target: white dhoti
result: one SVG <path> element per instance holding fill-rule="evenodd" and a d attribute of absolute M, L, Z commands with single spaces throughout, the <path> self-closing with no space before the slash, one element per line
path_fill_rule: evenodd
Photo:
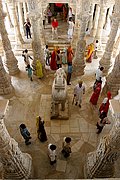
<path fill-rule="evenodd" d="M 73 34 L 73 29 L 68 29 L 68 39 L 72 38 Z"/>
<path fill-rule="evenodd" d="M 80 106 L 82 102 L 82 95 L 84 94 L 85 90 L 85 86 L 79 87 L 79 85 L 78 83 L 74 89 L 74 94 L 76 95 L 75 98 L 75 102 L 79 104 Z"/>

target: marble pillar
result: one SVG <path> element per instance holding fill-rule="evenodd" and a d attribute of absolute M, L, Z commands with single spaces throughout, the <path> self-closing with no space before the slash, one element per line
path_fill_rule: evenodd
<path fill-rule="evenodd" d="M 13 88 L 11 82 L 10 77 L 6 72 L 3 65 L 1 57 L 0 58 L 0 95 L 8 95 L 12 93 L 13 92 Z"/>
<path fill-rule="evenodd" d="M 5 28 L 4 19 L 4 14 L 2 8 L 2 4 L 0 0 L 0 32 L 2 40 L 3 48 L 4 48 L 5 58 L 5 64 L 7 68 L 8 72 L 10 75 L 14 75 L 18 73 L 19 71 L 17 63 L 18 63 L 16 58 L 13 53 L 10 42 L 8 37 L 7 32 Z"/>
<path fill-rule="evenodd" d="M 23 2 L 23 6 L 24 16 L 24 22 L 26 22 L 27 16 L 27 6 L 26 2 Z"/>
<path fill-rule="evenodd" d="M 10 3 L 8 4 L 11 10 L 12 16 L 14 19 L 14 26 L 15 36 L 16 46 L 20 46 L 21 48 L 22 44 L 24 44 L 24 41 L 21 34 L 20 29 L 18 22 L 18 20 L 16 12 L 16 4 L 14 3 Z"/>
<path fill-rule="evenodd" d="M 114 45 L 113 53 L 113 57 L 117 57 L 115 56 L 117 55 L 120 48 L 120 34 L 119 32 L 119 36 L 118 36 L 116 41 Z"/>
<path fill-rule="evenodd" d="M 84 58 L 86 46 L 86 41 L 84 40 L 85 36 L 85 32 L 87 25 L 89 17 L 90 16 L 84 15 L 83 15 L 80 22 L 81 26 L 80 27 L 80 32 L 77 44 L 75 55 L 73 62 L 73 76 L 80 76 L 84 74 L 85 63 Z"/>
<path fill-rule="evenodd" d="M 112 93 L 112 97 L 116 96 L 118 93 L 119 88 L 120 90 L 120 51 L 115 60 L 114 66 L 111 73 L 107 76 L 105 85 L 103 89 L 102 93 L 107 93 L 105 92 L 110 91 Z"/>
<path fill-rule="evenodd" d="M 9 22 L 10 26 L 10 28 L 13 28 L 14 27 L 12 23 L 9 11 L 8 6 L 7 2 L 6 4 L 5 2 L 6 11 Z"/>
<path fill-rule="evenodd" d="M 111 30 L 108 41 L 107 42 L 106 46 L 105 51 L 102 58 L 101 59 L 99 63 L 101 66 L 104 66 L 104 75 L 107 75 L 108 71 L 111 66 L 112 62 L 111 64 L 111 59 L 114 45 L 115 41 L 115 40 L 119 26 L 120 20 L 120 16 L 118 17 L 114 16 L 112 19 L 112 25 Z"/>
<path fill-rule="evenodd" d="M 101 5 L 100 10 L 99 18 L 98 22 L 97 31 L 95 37 L 95 39 L 99 41 L 99 47 L 97 48 L 101 48 L 101 40 L 103 29 L 103 27 L 105 23 L 106 14 L 107 10 L 107 7 L 103 5 Z"/>
<path fill-rule="evenodd" d="M 89 153 L 87 156 L 87 162 L 85 168 L 85 178 L 91 179 L 98 178 L 109 178 L 113 177 L 114 173 L 114 164 L 116 160 L 120 157 L 120 121 L 120 117 L 116 118 L 114 117 L 113 121 L 114 123 L 112 128 L 108 135 L 105 136 L 101 138 L 99 144 L 97 148 L 98 149 L 93 152 Z"/>
<path fill-rule="evenodd" d="M 88 28 L 90 32 L 93 26 L 93 19 L 94 7 L 96 5 L 92 4 L 91 3 L 90 10 L 90 19 L 88 24 Z"/>
<path fill-rule="evenodd" d="M 19 22 L 20 30 L 22 35 L 25 35 L 24 31 L 25 33 L 24 28 L 24 20 L 22 8 L 22 3 L 20 2 L 18 2 L 17 6 L 18 4 L 18 10 Z"/>
<path fill-rule="evenodd" d="M 109 35 L 111 27 L 111 19 L 113 8 L 113 7 L 112 5 L 109 9 L 107 16 L 106 23 L 104 28 L 107 32 L 107 35 Z"/>
<path fill-rule="evenodd" d="M 28 179 L 31 173 L 31 171 L 32 159 L 30 155 L 26 153 L 22 153 L 18 146 L 18 143 L 12 138 L 10 136 L 6 128 L 4 123 L 4 119 L 0 119 L 0 162 L 2 163 L 3 167 L 3 175 L 2 179 Z"/>
<path fill-rule="evenodd" d="M 91 36 L 95 37 L 97 29 L 99 16 L 100 10 L 100 6 L 97 4 L 96 4 L 95 17 L 94 16 L 93 26 L 91 34 Z"/>

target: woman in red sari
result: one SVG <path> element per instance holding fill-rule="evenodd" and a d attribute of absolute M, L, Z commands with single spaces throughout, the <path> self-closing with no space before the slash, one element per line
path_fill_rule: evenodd
<path fill-rule="evenodd" d="M 51 59 L 50 66 L 51 70 L 57 70 L 56 57 L 57 53 L 56 55 L 56 48 L 55 48 L 51 55 Z"/>
<path fill-rule="evenodd" d="M 102 83 L 101 82 L 97 82 L 96 87 L 90 99 L 90 101 L 93 105 L 97 105 L 97 103 L 100 93 L 101 89 L 101 85 Z"/>
<path fill-rule="evenodd" d="M 105 98 L 104 99 L 99 109 L 100 114 L 104 112 L 106 113 L 106 117 L 109 109 L 109 103 L 110 105 L 109 101 L 111 98 L 111 92 L 109 90 L 107 93 L 107 97 Z"/>

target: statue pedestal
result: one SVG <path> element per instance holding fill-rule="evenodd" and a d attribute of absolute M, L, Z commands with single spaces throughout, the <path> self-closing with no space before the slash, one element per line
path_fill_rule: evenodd
<path fill-rule="evenodd" d="M 67 99 L 65 105 L 65 109 L 63 112 L 61 109 L 61 104 L 58 104 L 58 108 L 59 114 L 56 114 L 54 105 L 55 104 L 51 103 L 51 119 L 65 120 L 69 119 L 69 106 L 68 101 Z"/>

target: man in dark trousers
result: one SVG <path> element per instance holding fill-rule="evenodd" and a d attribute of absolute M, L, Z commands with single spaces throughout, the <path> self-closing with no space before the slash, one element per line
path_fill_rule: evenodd
<path fill-rule="evenodd" d="M 68 66 L 67 79 L 67 85 L 71 85 L 70 80 L 71 80 L 72 70 L 72 62 L 68 62 Z"/>
<path fill-rule="evenodd" d="M 25 29 L 26 27 L 26 32 L 27 38 L 28 40 L 28 35 L 29 35 L 31 39 L 31 30 L 30 32 L 31 25 L 29 20 L 27 18 L 27 20 L 24 24 Z"/>

